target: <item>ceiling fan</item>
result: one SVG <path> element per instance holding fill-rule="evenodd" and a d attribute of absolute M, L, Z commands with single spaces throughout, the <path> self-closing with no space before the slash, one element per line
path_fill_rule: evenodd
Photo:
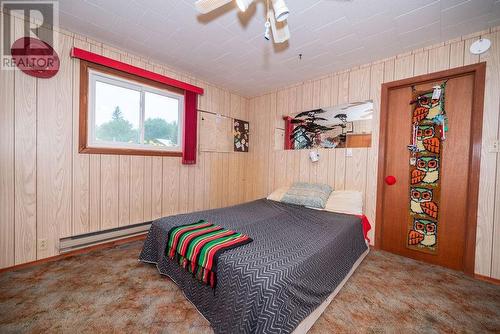
<path fill-rule="evenodd" d="M 272 31 L 272 36 L 275 43 L 282 43 L 286 41 L 290 38 L 290 31 L 286 21 L 289 15 L 289 10 L 284 0 L 270 0 L 266 0 L 266 5 L 267 11 L 264 36 L 266 40 L 270 40 Z M 199 0 L 194 3 L 196 8 L 201 14 L 206 14 L 233 1 L 233 0 Z M 243 12 L 247 10 L 254 0 L 234 0 L 238 7 Z M 271 1 L 272 6 L 269 5 L 269 1 Z"/>

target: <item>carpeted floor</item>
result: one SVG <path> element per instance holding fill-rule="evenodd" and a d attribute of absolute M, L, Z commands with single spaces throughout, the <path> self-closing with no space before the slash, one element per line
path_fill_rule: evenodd
<path fill-rule="evenodd" d="M 159 274 L 155 266 L 139 263 L 137 259 L 142 243 L 136 242 L 17 271 L 0 274 L 0 333 L 64 333 L 87 333 L 91 332 L 120 333 L 212 333 L 209 323 L 200 315 L 171 280 Z M 500 333 L 500 287 L 469 278 L 460 273 L 421 263 L 380 251 L 372 251 L 312 328 L 311 333 Z"/>

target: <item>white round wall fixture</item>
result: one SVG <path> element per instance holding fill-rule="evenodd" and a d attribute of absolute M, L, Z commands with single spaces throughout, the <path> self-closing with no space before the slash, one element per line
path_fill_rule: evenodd
<path fill-rule="evenodd" d="M 470 51 L 472 54 L 479 55 L 487 51 L 491 46 L 491 42 L 489 39 L 485 38 L 482 38 L 478 40 L 471 44 L 470 49 Z"/>

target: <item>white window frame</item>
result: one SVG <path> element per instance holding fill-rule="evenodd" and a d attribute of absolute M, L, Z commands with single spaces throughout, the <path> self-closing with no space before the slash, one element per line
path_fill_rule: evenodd
<path fill-rule="evenodd" d="M 152 86 L 105 73 L 91 69 L 89 69 L 88 80 L 88 118 L 87 139 L 88 147 L 95 148 L 120 148 L 142 150 L 152 150 L 174 152 L 182 152 L 183 127 L 184 119 L 184 95 L 174 93 L 167 90 L 163 90 Z M 98 81 L 115 86 L 134 90 L 140 93 L 140 116 L 139 123 L 140 133 L 139 144 L 118 142 L 100 141 L 95 141 L 95 125 L 96 103 L 95 99 L 96 91 L 96 82 Z M 178 100 L 178 137 L 176 146 L 164 147 L 144 144 L 145 92 L 147 92 Z"/>

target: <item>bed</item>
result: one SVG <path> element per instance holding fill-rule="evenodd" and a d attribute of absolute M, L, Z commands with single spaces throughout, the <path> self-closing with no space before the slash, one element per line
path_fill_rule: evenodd
<path fill-rule="evenodd" d="M 216 333 L 291 333 L 306 332 L 312 325 L 368 252 L 360 217 L 356 215 L 330 212 L 264 199 L 231 207 L 172 216 L 159 219 L 153 222 L 139 259 L 144 262 L 155 264 L 161 274 L 169 276 L 182 290 L 187 298 L 211 324 Z M 226 252 L 220 256 L 217 266 L 217 285 L 215 289 L 200 283 L 188 272 L 166 257 L 165 252 L 168 232 L 172 227 L 191 223 L 205 219 L 250 236 L 253 242 Z"/>

